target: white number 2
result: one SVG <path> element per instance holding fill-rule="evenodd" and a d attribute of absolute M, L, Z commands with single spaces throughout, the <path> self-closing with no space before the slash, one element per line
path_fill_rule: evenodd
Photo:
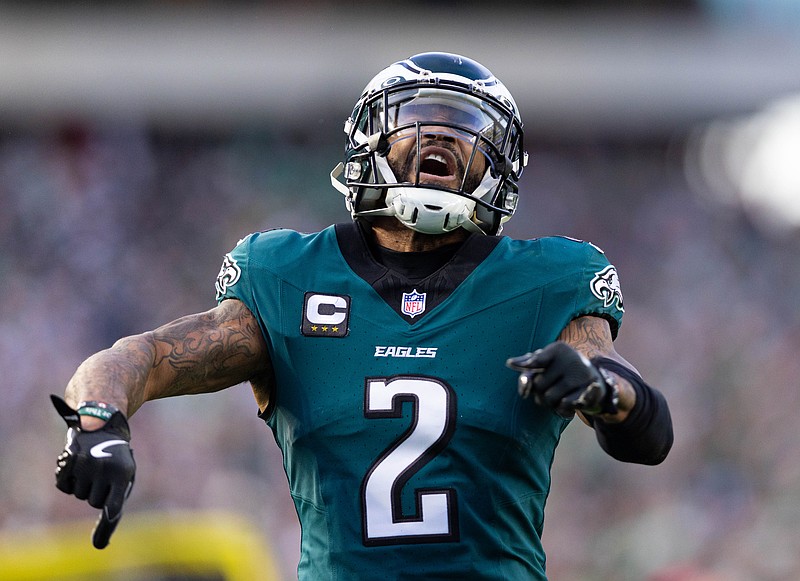
<path fill-rule="evenodd" d="M 458 537 L 456 492 L 449 488 L 418 488 L 414 490 L 416 505 L 415 514 L 402 514 L 401 491 L 412 477 L 446 447 L 455 428 L 456 398 L 454 391 L 445 383 L 434 378 L 397 376 L 392 378 L 367 378 L 364 415 L 369 419 L 401 418 L 403 402 L 410 402 L 413 410 L 413 418 L 409 427 L 373 464 L 364 479 L 361 488 L 364 544 L 374 545 L 457 541 Z"/>

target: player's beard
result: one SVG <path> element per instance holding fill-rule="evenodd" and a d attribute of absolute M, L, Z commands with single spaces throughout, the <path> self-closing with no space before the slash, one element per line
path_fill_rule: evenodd
<path fill-rule="evenodd" d="M 430 145 L 445 149 L 452 153 L 456 162 L 456 177 L 459 185 L 463 179 L 466 169 L 459 149 L 453 144 L 436 140 L 423 141 L 419 147 L 412 147 L 399 170 L 395 166 L 390 160 L 390 167 L 399 181 L 407 180 L 415 184 L 417 156 L 418 152 Z M 467 177 L 465 184 L 464 191 L 469 194 L 475 191 L 482 180 L 483 176 L 476 172 L 472 172 Z M 424 186 L 424 182 L 415 185 Z"/>

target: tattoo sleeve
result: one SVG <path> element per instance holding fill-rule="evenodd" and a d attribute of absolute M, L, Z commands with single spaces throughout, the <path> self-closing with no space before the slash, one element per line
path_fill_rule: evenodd
<path fill-rule="evenodd" d="M 609 324 L 605 319 L 595 316 L 582 316 L 571 321 L 564 329 L 559 336 L 559 340 L 563 341 L 590 359 L 600 356 L 614 360 L 639 375 L 638 370 L 621 356 L 615 349 Z M 619 381 L 620 395 L 619 405 L 621 412 L 616 420 L 621 421 L 626 417 L 628 411 L 635 405 L 636 395 L 630 382 L 624 378 L 618 377 Z"/>
<path fill-rule="evenodd" d="M 558 338 L 590 358 L 601 355 L 607 356 L 614 351 L 610 329 L 608 323 L 602 318 L 591 316 L 584 316 L 573 320 L 566 326 Z"/>
<path fill-rule="evenodd" d="M 269 368 L 270 364 L 265 343 L 256 319 L 242 302 L 235 300 L 227 300 L 209 311 L 184 317 L 149 332 L 121 339 L 110 348 L 94 355 L 82 363 L 67 386 L 66 400 L 73 405 L 82 400 L 96 399 L 113 403 L 130 415 L 146 401 L 171 396 L 213 392 L 245 381 Z"/>

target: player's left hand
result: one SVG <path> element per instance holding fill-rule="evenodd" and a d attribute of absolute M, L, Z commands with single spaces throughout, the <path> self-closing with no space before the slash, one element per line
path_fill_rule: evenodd
<path fill-rule="evenodd" d="M 558 341 L 531 353 L 508 359 L 505 365 L 521 373 L 518 379 L 518 392 L 524 399 L 532 395 L 536 403 L 550 408 L 563 417 L 571 417 L 577 410 L 589 415 L 601 413 L 615 413 L 618 396 L 616 386 L 605 378 L 601 371 L 583 355 L 564 342 Z"/>

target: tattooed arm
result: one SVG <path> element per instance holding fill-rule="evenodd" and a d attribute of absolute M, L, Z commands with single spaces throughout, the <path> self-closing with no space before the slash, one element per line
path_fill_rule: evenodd
<path fill-rule="evenodd" d="M 559 336 L 559 340 L 566 343 L 590 359 L 600 356 L 614 360 L 637 373 L 636 369 L 616 352 L 613 341 L 609 324 L 605 319 L 594 316 L 585 316 L 572 320 Z M 636 403 L 636 393 L 628 380 L 624 378 L 614 374 L 619 390 L 619 412 L 613 415 L 605 414 L 601 416 L 604 421 L 611 423 L 622 422 Z M 589 423 L 583 414 L 577 413 L 585 423 Z"/>
<path fill-rule="evenodd" d="M 671 416 L 666 400 L 659 391 L 647 385 L 635 368 L 618 354 L 614 348 L 608 322 L 601 318 L 588 316 L 573 320 L 558 338 L 600 366 L 612 376 L 619 390 L 618 413 L 601 413 L 590 417 L 580 411 L 576 412 L 585 423 L 594 427 L 598 443 L 610 455 L 620 461 L 651 465 L 659 464 L 665 459 L 673 443 L 673 433 Z"/>
<path fill-rule="evenodd" d="M 152 331 L 120 339 L 110 348 L 93 355 L 81 364 L 67 386 L 65 398 L 73 408 L 81 401 L 98 400 L 115 405 L 129 417 L 146 401 L 170 396 L 214 392 L 250 379 L 254 385 L 265 385 L 264 377 L 271 371 L 267 348 L 256 320 L 248 308 L 240 301 L 231 299 L 206 312 L 187 316 L 174 321 Z M 82 416 L 84 427 L 91 429 L 97 425 L 96 418 Z M 267 394 L 256 392 L 259 405 L 266 406 Z"/>
<path fill-rule="evenodd" d="M 184 317 L 152 331 L 120 339 L 110 348 L 95 354 L 82 363 L 68 384 L 64 400 L 52 397 L 56 409 L 68 425 L 65 448 L 57 460 L 56 487 L 102 510 L 92 536 L 92 544 L 99 549 L 105 548 L 118 524 L 135 479 L 135 464 L 130 446 L 130 430 L 124 416 L 130 416 L 146 401 L 169 396 L 213 392 L 247 380 L 251 381 L 259 405 L 266 407 L 271 367 L 265 342 L 255 318 L 246 306 L 238 300 L 231 299 L 206 312 Z M 75 411 L 81 401 L 104 403 L 87 405 Z M 108 403 L 123 413 L 108 409 Z"/>
<path fill-rule="evenodd" d="M 557 341 L 533 352 L 509 359 L 505 365 L 519 372 L 518 391 L 523 398 L 533 395 L 535 403 L 552 409 L 555 413 L 568 418 L 574 413 L 594 429 L 599 445 L 611 456 L 621 461 L 643 464 L 658 464 L 665 459 L 673 443 L 672 423 L 668 405 L 662 394 L 648 385 L 636 370 L 619 355 L 614 348 L 609 324 L 603 317 L 584 316 L 571 321 L 560 334 Z"/>

